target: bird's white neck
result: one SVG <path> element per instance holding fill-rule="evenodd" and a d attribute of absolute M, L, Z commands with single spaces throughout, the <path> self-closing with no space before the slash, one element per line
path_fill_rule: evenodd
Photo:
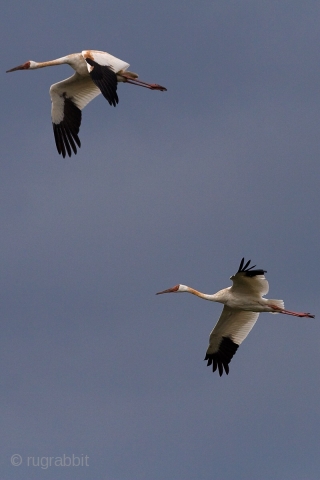
<path fill-rule="evenodd" d="M 71 64 L 72 62 L 72 56 L 70 55 L 67 56 L 58 58 L 58 59 L 53 60 L 44 62 L 37 62 L 30 60 L 30 64 L 29 69 L 34 69 L 43 68 L 48 66 L 52 66 L 64 64 Z"/>
<path fill-rule="evenodd" d="M 222 290 L 214 294 L 205 294 L 185 285 L 180 284 L 179 287 L 178 292 L 183 292 L 190 293 L 199 297 L 206 300 L 211 301 L 222 303 L 224 303 L 225 298 L 224 300 L 225 295 L 223 295 L 224 291 L 225 290 Z"/>

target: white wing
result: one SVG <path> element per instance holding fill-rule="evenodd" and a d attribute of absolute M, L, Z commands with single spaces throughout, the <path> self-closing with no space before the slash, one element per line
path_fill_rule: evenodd
<path fill-rule="evenodd" d="M 239 272 L 231 277 L 233 284 L 231 288 L 232 293 L 237 294 L 251 294 L 255 295 L 262 296 L 267 294 L 269 290 L 269 284 L 267 280 L 264 275 L 256 275 L 252 276 L 252 274 L 247 275 L 250 272 Z"/>
<path fill-rule="evenodd" d="M 101 93 L 100 89 L 94 84 L 90 76 L 83 76 L 76 73 L 74 75 L 64 80 L 50 86 L 50 95 L 52 103 L 52 107 L 51 114 L 55 139 L 58 152 L 65 157 L 66 151 L 71 157 L 71 147 L 74 153 L 77 153 L 76 143 L 80 148 L 81 144 L 78 134 L 81 122 L 81 110 L 92 100 Z"/>
<path fill-rule="evenodd" d="M 258 318 L 259 313 L 232 309 L 226 306 L 224 306 L 222 313 L 216 325 L 210 334 L 209 343 L 205 358 L 208 362 L 208 366 L 212 364 L 213 372 L 218 368 L 220 376 L 223 374 L 223 368 L 228 375 L 229 371 L 229 364 L 233 356 L 236 352 L 239 346 L 247 336 L 253 327 Z"/>
<path fill-rule="evenodd" d="M 118 72 L 122 72 L 128 68 L 129 64 L 107 53 L 93 50 L 82 51 L 82 55 L 85 60 L 88 72 L 94 84 L 100 89 L 102 94 L 106 98 L 110 105 L 116 106 L 118 102 L 117 89 L 118 80 L 117 75 Z"/>
<path fill-rule="evenodd" d="M 89 58 L 101 66 L 105 66 L 112 67 L 113 71 L 116 73 L 127 70 L 130 65 L 129 64 L 106 52 L 99 51 L 95 50 L 85 50 L 87 51 L 82 51 L 82 55 L 85 60 Z M 90 73 L 90 69 L 88 66 L 88 70 Z"/>
<path fill-rule="evenodd" d="M 54 84 L 50 88 L 50 94 L 52 102 L 52 121 L 55 123 L 59 123 L 63 120 L 64 114 L 62 106 L 64 98 L 68 98 L 81 110 L 92 100 L 101 93 L 100 89 L 95 85 L 89 76 L 83 76 L 76 73 L 74 75 L 64 80 Z"/>

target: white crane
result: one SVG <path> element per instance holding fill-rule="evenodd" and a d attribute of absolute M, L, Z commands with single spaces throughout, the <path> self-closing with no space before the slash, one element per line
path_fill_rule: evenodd
<path fill-rule="evenodd" d="M 127 70 L 129 64 L 105 52 L 93 50 L 86 50 L 79 53 L 71 54 L 51 61 L 43 62 L 36 62 L 31 60 L 7 71 L 7 73 L 18 70 L 31 70 L 56 65 L 69 64 L 75 71 L 74 75 L 60 82 L 53 84 L 50 88 L 50 93 L 52 104 L 51 114 L 56 145 L 59 154 L 65 157 L 66 153 L 71 156 L 71 148 L 76 155 L 77 151 L 76 143 L 78 147 L 82 145 L 78 136 L 82 115 L 81 110 L 101 92 L 110 105 L 116 106 L 118 102 L 117 83 L 122 82 L 134 84 L 154 90 L 166 91 L 166 88 L 156 84 L 151 84 L 138 80 L 138 75 Z"/>
<path fill-rule="evenodd" d="M 221 377 L 224 370 L 227 375 L 229 372 L 229 363 L 240 345 L 250 332 L 258 318 L 260 312 L 281 313 L 301 317 L 315 318 L 309 313 L 301 313 L 285 310 L 283 300 L 267 299 L 262 297 L 269 292 L 269 285 L 264 275 L 265 271 L 261 269 L 254 270 L 255 265 L 249 268 L 250 260 L 244 265 L 244 258 L 242 258 L 237 274 L 230 277 L 233 283 L 233 285 L 217 292 L 211 295 L 205 294 L 187 286 L 180 284 L 156 294 L 183 292 L 190 293 L 206 300 L 217 302 L 224 304 L 224 308 L 218 321 L 210 335 L 209 342 L 209 346 L 204 360 L 207 360 L 207 366 L 212 365 L 213 373 L 218 369 Z"/>

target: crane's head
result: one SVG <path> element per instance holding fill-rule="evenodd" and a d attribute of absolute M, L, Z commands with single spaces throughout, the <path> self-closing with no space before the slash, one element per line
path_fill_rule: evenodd
<path fill-rule="evenodd" d="M 167 293 L 168 293 L 187 292 L 189 287 L 188 287 L 184 285 L 179 284 L 173 287 L 160 292 L 157 292 L 156 295 Z"/>
<path fill-rule="evenodd" d="M 37 63 L 31 60 L 27 62 L 26 62 L 23 64 L 13 68 L 5 72 L 7 73 L 12 72 L 18 70 L 24 70 L 36 68 Z"/>

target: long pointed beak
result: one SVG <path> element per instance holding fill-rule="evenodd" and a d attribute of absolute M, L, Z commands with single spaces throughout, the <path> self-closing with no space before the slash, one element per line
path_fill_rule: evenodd
<path fill-rule="evenodd" d="M 14 71 L 28 69 L 30 66 L 30 62 L 27 62 L 11 69 L 7 70 L 6 73 L 9 73 Z"/>
<path fill-rule="evenodd" d="M 6 71 L 6 73 L 12 72 L 18 70 L 23 69 L 22 65 L 15 67 Z"/>
<path fill-rule="evenodd" d="M 173 287 L 160 292 L 157 292 L 156 295 L 167 293 L 173 293 L 178 291 L 179 287 L 179 285 L 177 285 Z"/>

